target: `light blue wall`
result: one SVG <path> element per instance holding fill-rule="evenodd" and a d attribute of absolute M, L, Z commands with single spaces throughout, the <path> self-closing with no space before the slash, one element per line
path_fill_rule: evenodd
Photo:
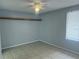
<path fill-rule="evenodd" d="M 73 7 L 67 8 L 58 10 L 45 13 L 41 15 L 41 17 L 43 20 L 41 23 L 40 28 L 41 26 L 40 30 L 41 34 L 40 32 L 40 39 L 47 42 L 51 44 L 54 44 L 61 47 L 72 50 L 76 52 L 79 52 L 79 42 L 68 40 L 65 39 L 66 29 L 66 18 L 67 14 L 66 16 L 67 12 L 75 10 L 79 10 L 79 6 L 75 6 Z"/>
<path fill-rule="evenodd" d="M 0 34 L 0 59 L 2 59 L 2 53 L 1 42 L 1 32 Z"/>
<path fill-rule="evenodd" d="M 21 17 L 19 16 L 24 17 L 25 17 L 28 18 L 26 17 L 31 18 L 39 18 L 34 14 L 25 12 L 27 13 L 24 12 L 14 11 L 13 11 L 0 9 L 0 16 L 7 16 L 11 17 L 9 16 L 14 17 Z"/>
<path fill-rule="evenodd" d="M 39 36 L 39 32 L 40 30 L 39 29 L 40 21 L 29 21 L 15 20 L 0 20 L 1 28 L 2 29 L 1 33 L 2 31 L 1 35 L 2 39 L 1 37 L 2 43 L 2 48 L 5 48 L 13 46 L 24 43 L 27 43 L 38 40 Z M 4 10 L 6 11 L 3 10 L 1 11 L 0 12 L 0 16 L 24 16 L 29 17 L 36 18 L 35 15 L 26 13 L 16 12 L 8 11 Z"/>
<path fill-rule="evenodd" d="M 1 32 L 0 34 L 0 58 L 1 56 Z"/>

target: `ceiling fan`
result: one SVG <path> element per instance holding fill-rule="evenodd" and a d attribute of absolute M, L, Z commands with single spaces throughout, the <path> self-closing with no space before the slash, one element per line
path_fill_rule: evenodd
<path fill-rule="evenodd" d="M 31 7 L 33 10 L 34 8 L 35 14 L 39 14 L 41 10 L 42 10 L 46 7 L 49 7 L 47 6 L 48 4 L 47 5 L 48 0 L 25 0 L 28 7 Z"/>

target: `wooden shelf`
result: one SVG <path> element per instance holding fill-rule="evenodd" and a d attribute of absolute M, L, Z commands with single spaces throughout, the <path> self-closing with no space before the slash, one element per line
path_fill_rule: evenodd
<path fill-rule="evenodd" d="M 29 18 L 21 17 L 23 18 L 19 17 L 0 17 L 0 19 L 12 20 L 22 20 L 33 21 L 41 21 L 42 19 L 30 18 Z"/>

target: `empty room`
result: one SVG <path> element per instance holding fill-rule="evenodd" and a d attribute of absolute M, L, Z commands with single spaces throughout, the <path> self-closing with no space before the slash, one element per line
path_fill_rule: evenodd
<path fill-rule="evenodd" d="M 0 0 L 0 59 L 79 59 L 79 0 Z"/>

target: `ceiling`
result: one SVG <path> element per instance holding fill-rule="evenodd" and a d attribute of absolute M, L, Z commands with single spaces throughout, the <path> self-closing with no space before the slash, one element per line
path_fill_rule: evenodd
<path fill-rule="evenodd" d="M 0 9 L 4 9 L 8 10 L 15 11 L 25 12 L 34 13 L 34 10 L 31 8 L 30 8 L 27 6 L 28 2 L 27 0 L 0 0 Z M 79 4 L 79 0 L 45 0 L 47 1 L 44 3 L 46 3 L 48 7 L 45 7 L 41 12 L 41 13 L 50 11 L 55 10 L 62 8 L 68 7 L 72 6 L 77 5 Z M 44 1 L 46 1 L 44 0 L 42 0 Z"/>

